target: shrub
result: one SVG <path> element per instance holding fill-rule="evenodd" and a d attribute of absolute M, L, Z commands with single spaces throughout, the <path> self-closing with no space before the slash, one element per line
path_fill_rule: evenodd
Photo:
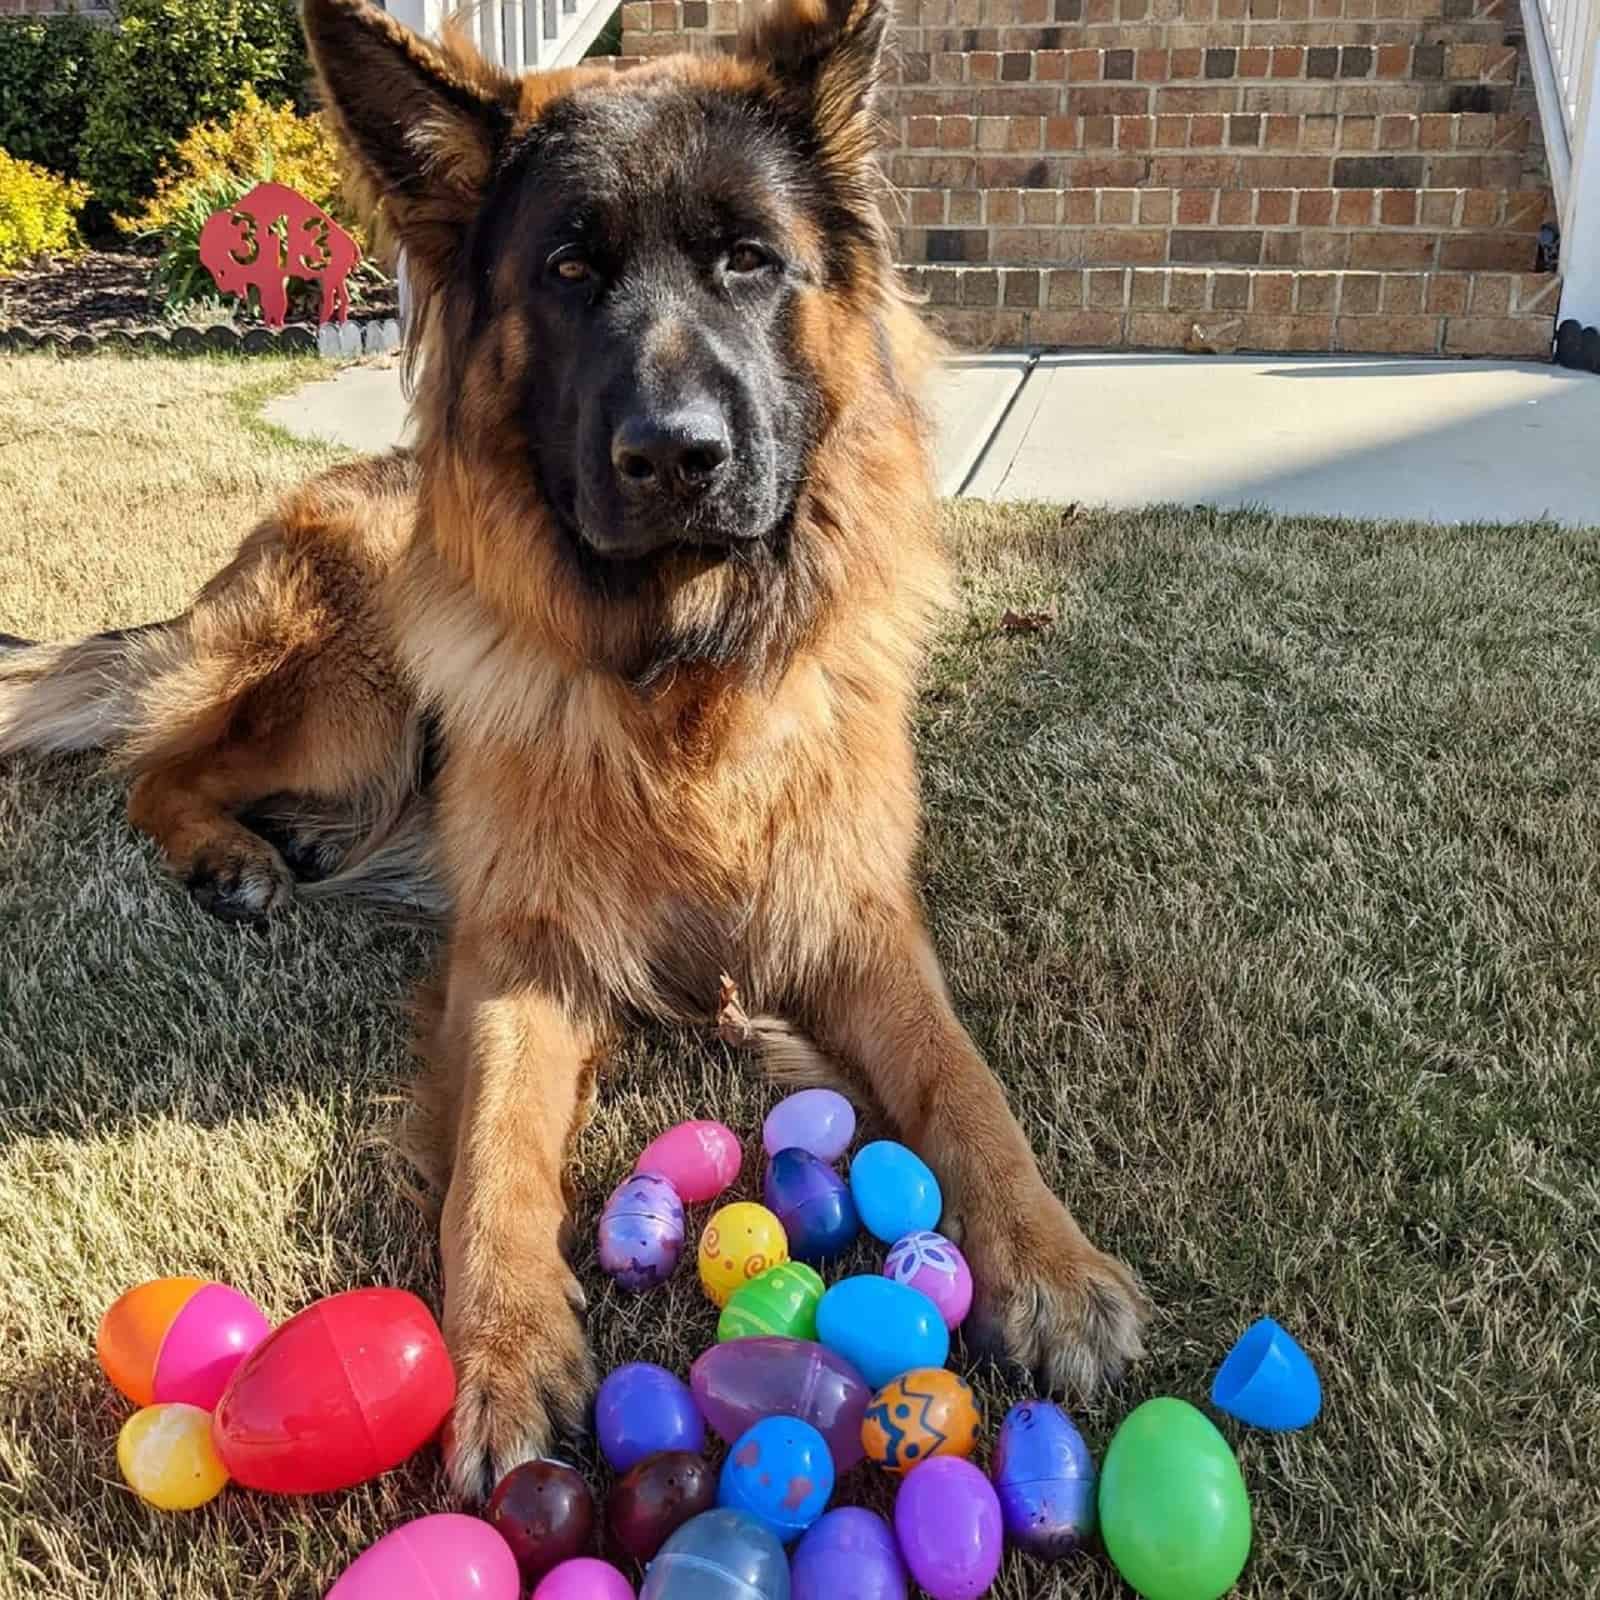
<path fill-rule="evenodd" d="M 129 215 L 153 190 L 176 145 L 192 125 L 225 116 L 239 105 L 247 84 L 273 100 L 301 101 L 307 89 L 307 61 L 293 0 L 120 0 L 117 23 L 99 51 L 98 85 L 88 114 L 82 170 L 98 202 L 114 215 Z"/>
<path fill-rule="evenodd" d="M 88 197 L 85 185 L 59 176 L 38 165 L 14 158 L 0 149 L 0 271 L 16 268 L 44 255 L 70 255 L 82 251 L 76 220 Z"/>
<path fill-rule="evenodd" d="M 78 176 L 81 144 L 94 85 L 97 51 L 107 37 L 106 30 L 73 13 L 54 17 L 7 18 L 0 21 L 0 147 L 16 157 L 70 176 Z"/>

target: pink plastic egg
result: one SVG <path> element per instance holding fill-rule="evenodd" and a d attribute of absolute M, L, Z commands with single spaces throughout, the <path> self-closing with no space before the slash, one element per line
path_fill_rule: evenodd
<path fill-rule="evenodd" d="M 270 1325 L 255 1303 L 239 1291 L 221 1283 L 208 1283 L 194 1293 L 176 1317 L 160 1346 L 153 1377 L 153 1392 L 156 1403 L 179 1402 L 214 1410 L 236 1367 L 270 1334 Z"/>
<path fill-rule="evenodd" d="M 634 1589 L 621 1572 L 607 1562 L 591 1558 L 578 1558 L 563 1563 L 550 1571 L 533 1591 L 530 1600 L 634 1600 Z"/>
<path fill-rule="evenodd" d="M 906 1235 L 890 1249 L 883 1271 L 884 1275 L 927 1296 L 937 1307 L 948 1329 L 954 1330 L 970 1311 L 973 1292 L 971 1272 L 960 1250 L 941 1234 L 931 1231 L 920 1231 Z"/>
<path fill-rule="evenodd" d="M 486 1523 L 474 1517 L 448 1513 L 422 1517 L 397 1528 L 370 1547 L 343 1574 L 326 1596 L 326 1600 L 394 1600 L 400 1596 L 449 1595 L 454 1600 L 518 1600 L 520 1580 L 516 1561 L 504 1539 Z"/>
<path fill-rule="evenodd" d="M 718 1121 L 700 1120 L 681 1123 L 664 1132 L 647 1147 L 636 1164 L 635 1172 L 652 1173 L 666 1179 L 684 1202 L 694 1204 L 714 1199 L 738 1178 L 742 1162 L 742 1149 L 733 1132 Z"/>

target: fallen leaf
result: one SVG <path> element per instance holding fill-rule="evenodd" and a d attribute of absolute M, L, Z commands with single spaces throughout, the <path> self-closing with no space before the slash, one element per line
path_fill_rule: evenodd
<path fill-rule="evenodd" d="M 1056 616 L 1050 612 L 1019 612 L 1008 610 L 999 618 L 1000 630 L 1007 633 L 1036 633 L 1048 630 L 1056 623 Z"/>
<path fill-rule="evenodd" d="M 719 1003 L 716 1019 L 716 1031 L 723 1042 L 734 1048 L 747 1048 L 754 1042 L 754 1030 L 742 1003 L 737 986 L 729 974 L 722 973 L 719 984 Z"/>

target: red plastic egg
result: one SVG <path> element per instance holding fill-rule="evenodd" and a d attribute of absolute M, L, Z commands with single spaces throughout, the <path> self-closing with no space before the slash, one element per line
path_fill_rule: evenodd
<path fill-rule="evenodd" d="M 454 1400 L 456 1378 L 439 1329 L 427 1307 L 414 1295 L 397 1289 L 360 1289 L 316 1301 L 276 1330 L 237 1368 L 213 1415 L 213 1442 L 232 1479 L 247 1487 L 272 1493 L 313 1494 L 346 1488 L 384 1473 L 404 1461 L 436 1434 Z"/>

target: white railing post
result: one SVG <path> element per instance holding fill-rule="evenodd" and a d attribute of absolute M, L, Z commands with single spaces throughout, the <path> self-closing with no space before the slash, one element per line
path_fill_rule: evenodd
<path fill-rule="evenodd" d="M 1600 97 L 1596 97 L 1600 76 L 1600 29 L 1591 24 L 1583 75 L 1581 96 L 1577 100 L 1570 147 L 1570 177 L 1562 217 L 1560 258 L 1563 277 L 1560 315 L 1563 321 L 1572 317 L 1586 326 L 1600 326 Z"/>
<path fill-rule="evenodd" d="M 487 60 L 515 72 L 572 66 L 580 61 L 617 8 L 619 0 L 478 0 L 463 18 L 470 36 Z M 437 36 L 457 0 L 382 0 L 390 14 L 423 36 Z"/>

